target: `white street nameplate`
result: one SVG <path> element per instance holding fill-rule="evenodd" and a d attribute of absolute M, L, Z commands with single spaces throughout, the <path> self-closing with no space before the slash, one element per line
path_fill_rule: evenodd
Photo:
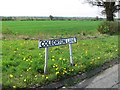
<path fill-rule="evenodd" d="M 64 38 L 58 39 L 44 40 L 39 40 L 39 46 L 37 47 L 42 48 L 49 47 L 63 45 L 68 44 L 72 44 L 77 42 L 77 38 L 76 37 L 72 37 L 70 38 Z"/>

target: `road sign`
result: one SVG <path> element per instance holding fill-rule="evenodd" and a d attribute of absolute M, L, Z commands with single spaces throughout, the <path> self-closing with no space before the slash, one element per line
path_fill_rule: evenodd
<path fill-rule="evenodd" d="M 45 40 L 39 40 L 39 46 L 37 47 L 42 48 L 49 47 L 63 45 L 68 44 L 72 44 L 77 42 L 77 41 L 76 37 L 72 37 L 70 38 L 63 38 L 59 39 Z"/>
<path fill-rule="evenodd" d="M 73 67 L 72 53 L 72 45 L 73 43 L 77 43 L 77 38 L 75 37 L 71 37 L 69 38 L 64 38 L 58 39 L 44 40 L 39 40 L 38 44 L 38 48 L 45 48 L 45 61 L 44 70 L 44 74 L 48 73 L 47 72 L 48 56 L 48 47 L 57 46 L 62 45 L 69 44 L 70 58 L 70 63 Z"/>

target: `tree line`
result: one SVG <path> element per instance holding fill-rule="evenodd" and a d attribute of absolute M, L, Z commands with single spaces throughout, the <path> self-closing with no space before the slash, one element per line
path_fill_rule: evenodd
<path fill-rule="evenodd" d="M 1 17 L 2 21 L 46 21 L 51 20 L 49 21 L 61 20 L 61 21 L 65 20 L 69 21 L 74 20 L 88 20 L 95 21 L 100 20 L 104 20 L 104 18 L 99 18 L 98 16 L 94 17 L 55 17 L 51 15 L 47 17 L 30 17 L 26 16 L 22 17 L 18 16 L 20 17 L 11 17 L 13 16 L 6 17 L 2 16 L 4 17 Z"/>

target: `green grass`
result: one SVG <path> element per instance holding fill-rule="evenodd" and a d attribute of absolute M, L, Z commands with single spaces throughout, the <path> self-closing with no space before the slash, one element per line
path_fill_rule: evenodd
<path fill-rule="evenodd" d="M 108 36 L 109 35 L 104 36 L 99 34 L 99 37 L 95 38 L 82 40 L 80 37 L 84 35 L 80 35 L 83 31 L 84 33 L 89 35 L 89 34 L 94 36 L 97 32 L 98 34 L 97 28 L 101 21 L 3 21 L 2 24 L 2 30 L 3 34 L 6 38 L 2 40 L 2 83 L 4 88 L 23 88 L 36 86 L 40 86 L 53 82 L 59 81 L 59 80 L 67 78 L 74 75 L 88 71 L 101 65 L 105 62 L 113 59 L 114 58 L 118 57 L 118 35 Z M 44 68 L 44 49 L 38 49 L 38 40 L 25 40 L 21 39 L 15 40 L 14 38 L 19 37 L 19 35 L 21 35 L 25 36 L 29 35 L 33 37 L 44 35 L 45 36 L 41 39 L 45 39 L 48 35 L 48 38 L 55 37 L 53 38 L 58 38 L 57 35 L 59 36 L 59 35 L 64 37 L 73 36 L 77 36 L 77 37 L 78 42 L 72 45 L 73 51 L 73 60 L 75 64 L 75 66 L 70 66 L 69 53 L 69 49 L 68 45 L 64 45 L 60 46 L 52 47 L 49 48 L 48 72 L 49 73 L 45 76 L 43 72 Z M 10 37 L 14 36 L 15 37 L 11 39 L 7 38 L 8 36 Z M 87 35 L 84 36 L 87 37 Z"/>
<path fill-rule="evenodd" d="M 89 71 L 90 70 L 100 65 L 101 65 L 108 60 L 110 60 L 116 57 L 117 57 L 118 53 L 118 41 L 117 43 L 118 37 L 116 36 L 109 36 L 111 37 L 107 37 L 97 38 L 93 40 L 78 40 L 78 42 L 79 43 L 71 45 L 73 46 L 73 58 L 75 65 L 76 66 L 71 67 L 69 63 L 69 49 L 68 45 L 58 46 L 54 47 L 50 47 L 49 50 L 48 70 L 48 74 L 46 75 L 43 74 L 44 62 L 44 49 L 38 49 L 38 41 L 32 40 L 26 40 L 28 41 L 22 40 L 9 40 L 4 40 L 3 45 L 3 58 L 2 62 L 3 66 L 2 70 L 3 74 L 3 87 L 10 87 L 8 88 L 15 86 L 21 88 L 25 87 L 29 87 L 46 84 L 51 82 L 66 78 L 69 76 L 75 75 L 81 72 Z M 11 76 L 12 74 L 13 76 L 13 77 Z"/>
<path fill-rule="evenodd" d="M 33 35 L 31 36 L 36 35 L 42 34 L 49 35 L 59 35 L 64 34 L 62 35 L 66 34 L 65 35 L 71 34 L 75 35 L 73 34 L 79 34 L 81 32 L 93 32 L 97 31 L 96 29 L 101 22 L 102 21 L 3 21 L 2 24 L 2 32 L 5 33 L 10 33 L 26 35 Z"/>

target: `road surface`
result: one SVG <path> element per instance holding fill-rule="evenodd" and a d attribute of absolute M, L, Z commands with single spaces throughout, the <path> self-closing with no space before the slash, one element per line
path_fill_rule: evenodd
<path fill-rule="evenodd" d="M 69 88 L 118 88 L 119 87 L 120 89 L 119 85 L 120 87 L 120 81 L 119 83 L 118 76 L 120 80 L 120 78 L 118 74 L 119 71 L 118 70 L 120 70 L 120 64 L 116 64 L 118 65 L 115 65 L 98 74 L 92 77 L 93 78 L 86 79 L 81 82 L 80 83 L 75 85 Z M 118 68 L 119 65 L 119 69 Z"/>

